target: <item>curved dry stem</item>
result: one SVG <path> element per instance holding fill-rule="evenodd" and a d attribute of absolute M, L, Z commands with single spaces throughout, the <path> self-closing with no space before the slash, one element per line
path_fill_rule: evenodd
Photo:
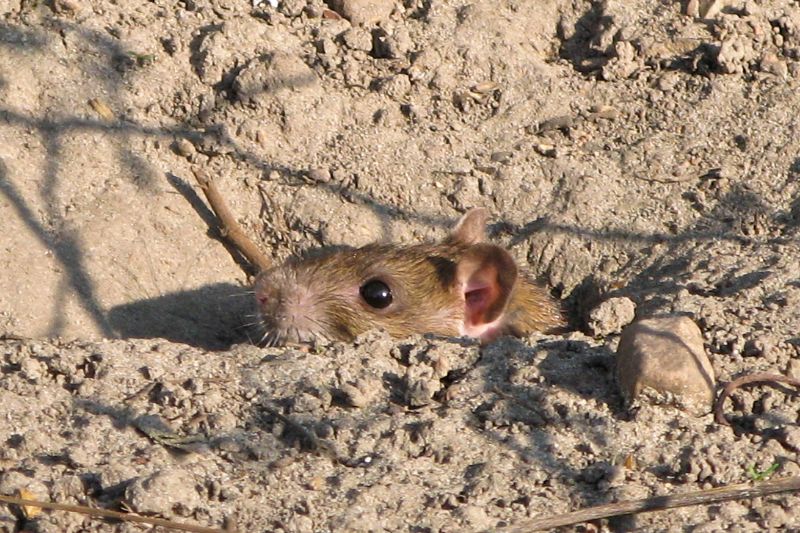
<path fill-rule="evenodd" d="M 719 396 L 714 407 L 714 413 L 716 422 L 723 425 L 730 425 L 724 414 L 724 402 L 735 390 L 745 385 L 755 383 L 763 383 L 770 384 L 785 383 L 800 388 L 800 379 L 796 379 L 791 377 L 776 374 L 760 372 L 742 376 L 726 384 Z"/>
<path fill-rule="evenodd" d="M 202 169 L 192 169 L 196 179 L 218 220 L 221 232 L 242 255 L 245 259 L 259 271 L 267 270 L 271 265 L 271 261 L 246 234 L 235 219 L 211 177 Z"/>

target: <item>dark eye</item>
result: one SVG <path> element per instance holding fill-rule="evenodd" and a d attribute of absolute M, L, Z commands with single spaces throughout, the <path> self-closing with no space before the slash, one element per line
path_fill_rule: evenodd
<path fill-rule="evenodd" d="M 360 294 L 367 304 L 374 308 L 379 309 L 385 308 L 391 304 L 393 300 L 393 296 L 391 291 L 387 284 L 379 280 L 375 279 L 366 282 L 365 284 L 360 287 Z"/>

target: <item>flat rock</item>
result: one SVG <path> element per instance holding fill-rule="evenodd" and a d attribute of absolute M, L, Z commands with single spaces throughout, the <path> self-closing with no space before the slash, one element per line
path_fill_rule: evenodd
<path fill-rule="evenodd" d="M 697 417 L 710 411 L 714 397 L 715 378 L 713 369 L 704 349 L 702 336 L 698 327 L 689 317 L 677 316 L 642 320 L 627 326 L 623 331 L 617 351 L 617 377 L 621 391 L 628 403 L 641 394 L 646 392 L 669 400 Z"/>

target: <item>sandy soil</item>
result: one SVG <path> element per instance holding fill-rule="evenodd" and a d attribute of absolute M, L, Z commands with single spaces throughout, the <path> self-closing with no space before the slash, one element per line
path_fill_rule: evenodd
<path fill-rule="evenodd" d="M 800 400 L 787 389 L 742 390 L 729 405 L 732 428 L 658 404 L 626 410 L 612 376 L 619 324 L 591 325 L 587 313 L 610 297 L 635 301 L 637 317 L 683 312 L 699 323 L 716 374 L 723 383 L 747 371 L 764 370 L 800 377 L 800 203 L 800 4 L 790 0 L 703 2 L 693 17 L 686 2 L 615 1 L 280 0 L 274 8 L 267 2 L 202 0 L 150 1 L 0 0 L 0 334 L 0 493 L 25 489 L 41 499 L 118 507 L 218 528 L 227 520 L 243 531 L 480 531 L 590 505 L 744 482 L 777 467 L 776 476 L 800 474 Z M 460 339 L 390 339 L 380 333 L 308 351 L 256 347 L 247 277 L 216 237 L 212 218 L 192 180 L 192 167 L 212 172 L 244 226 L 278 260 L 316 247 L 384 241 L 408 243 L 440 237 L 465 208 L 483 205 L 495 215 L 490 233 L 561 296 L 578 330 L 567 335 L 503 339 L 483 348 Z M 798 496 L 782 495 L 604 521 L 597 526 L 613 531 L 751 531 L 800 529 Z M 0 531 L 143 531 L 146 527 L 45 512 L 26 522 L 4 505 L 0 510 Z"/>

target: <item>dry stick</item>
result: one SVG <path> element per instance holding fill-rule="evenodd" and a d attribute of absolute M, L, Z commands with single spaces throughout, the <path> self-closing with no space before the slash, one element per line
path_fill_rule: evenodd
<path fill-rule="evenodd" d="M 529 531 L 542 530 L 622 515 L 670 509 L 687 506 L 717 503 L 730 500 L 760 497 L 781 492 L 800 490 L 800 475 L 753 484 L 737 484 L 681 494 L 658 496 L 643 499 L 597 506 L 545 518 L 538 518 L 524 521 L 508 527 L 495 530 L 499 533 L 525 533 Z"/>
<path fill-rule="evenodd" d="M 211 177 L 203 169 L 193 169 L 192 171 L 200 187 L 203 191 L 219 222 L 222 235 L 230 241 L 249 263 L 261 271 L 268 269 L 271 265 L 271 261 L 245 233 L 235 219 Z"/>
<path fill-rule="evenodd" d="M 84 506 L 46 502 L 12 497 L 0 494 L 0 501 L 19 506 L 27 506 L 78 513 L 92 516 L 117 519 L 122 521 L 142 523 L 169 528 L 176 530 L 198 533 L 229 533 L 229 530 L 213 528 L 170 521 L 165 519 L 145 517 L 138 515 Z"/>
<path fill-rule="evenodd" d="M 768 383 L 772 384 L 779 383 L 786 383 L 796 387 L 800 387 L 800 380 L 790 377 L 777 374 L 767 373 L 762 372 L 745 375 L 726 384 L 717 400 L 714 409 L 715 419 L 717 423 L 730 426 L 730 422 L 725 418 L 724 411 L 724 402 L 736 389 L 744 385 L 755 383 Z"/>

